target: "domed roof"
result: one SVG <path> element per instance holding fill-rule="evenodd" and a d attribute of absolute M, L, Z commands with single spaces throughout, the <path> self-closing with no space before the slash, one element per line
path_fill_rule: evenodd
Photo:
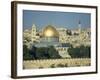
<path fill-rule="evenodd" d="M 50 25 L 46 26 L 43 30 L 43 36 L 46 37 L 59 37 L 59 33 L 58 32 L 52 25 Z"/>

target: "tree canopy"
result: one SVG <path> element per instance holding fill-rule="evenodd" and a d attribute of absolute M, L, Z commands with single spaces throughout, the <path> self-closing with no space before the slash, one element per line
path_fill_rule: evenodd
<path fill-rule="evenodd" d="M 23 46 L 23 50 L 24 54 L 23 52 L 24 60 L 37 59 L 54 59 L 61 58 L 61 57 L 58 52 L 53 46 L 45 47 L 41 47 L 37 48 L 33 46 L 31 49 L 28 49 L 26 45 Z"/>
<path fill-rule="evenodd" d="M 68 51 L 69 55 L 73 58 L 90 58 L 91 56 L 90 48 L 91 50 L 90 46 L 85 46 L 81 45 L 80 47 L 72 48 L 74 47 L 69 48 Z"/>

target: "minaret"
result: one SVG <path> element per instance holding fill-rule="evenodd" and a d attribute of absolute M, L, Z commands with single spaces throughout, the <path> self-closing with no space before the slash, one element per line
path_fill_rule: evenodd
<path fill-rule="evenodd" d="M 81 33 L 81 23 L 79 19 L 78 26 L 79 33 Z"/>
<path fill-rule="evenodd" d="M 32 27 L 31 37 L 32 35 L 31 39 L 33 43 L 36 39 L 36 27 L 34 23 L 32 26 Z"/>

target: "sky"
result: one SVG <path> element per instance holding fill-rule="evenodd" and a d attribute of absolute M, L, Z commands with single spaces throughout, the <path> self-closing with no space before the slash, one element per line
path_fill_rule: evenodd
<path fill-rule="evenodd" d="M 24 30 L 26 29 L 30 29 L 34 23 L 38 29 L 41 29 L 48 25 L 51 25 L 57 27 L 63 27 L 69 29 L 76 29 L 78 28 L 78 24 L 80 20 L 81 26 L 81 28 L 86 28 L 90 27 L 91 21 L 90 22 L 91 18 L 91 15 L 88 13 L 81 13 L 69 12 L 65 12 L 51 11 L 41 11 L 27 10 L 23 10 L 23 26 Z"/>

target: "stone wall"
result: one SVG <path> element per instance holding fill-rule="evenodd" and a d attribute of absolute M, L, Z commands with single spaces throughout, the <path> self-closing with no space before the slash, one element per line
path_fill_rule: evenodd
<path fill-rule="evenodd" d="M 23 68 L 26 69 L 40 68 L 50 68 L 53 67 L 51 68 L 58 67 L 69 67 L 82 66 L 90 66 L 91 62 L 91 59 L 89 58 L 76 58 L 72 59 L 53 59 L 39 60 L 31 60 L 23 61 Z"/>

